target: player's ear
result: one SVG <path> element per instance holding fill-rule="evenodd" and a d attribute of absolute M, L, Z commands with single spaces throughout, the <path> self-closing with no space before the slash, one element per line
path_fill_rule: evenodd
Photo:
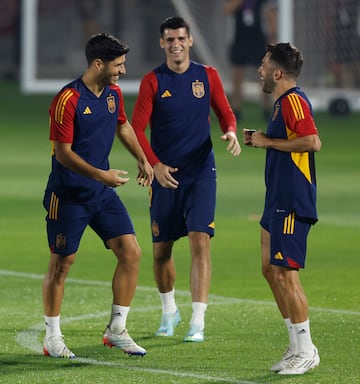
<path fill-rule="evenodd" d="M 93 61 L 93 65 L 97 70 L 101 70 L 104 66 L 104 62 L 100 59 L 98 58 Z"/>
<path fill-rule="evenodd" d="M 189 38 L 189 46 L 191 47 L 193 44 L 193 37 L 190 33 Z"/>
<path fill-rule="evenodd" d="M 164 40 L 161 36 L 160 39 L 159 43 L 161 48 L 164 48 Z"/>
<path fill-rule="evenodd" d="M 276 68 L 274 72 L 274 76 L 273 74 L 275 80 L 279 80 L 282 76 L 282 70 L 280 68 Z"/>

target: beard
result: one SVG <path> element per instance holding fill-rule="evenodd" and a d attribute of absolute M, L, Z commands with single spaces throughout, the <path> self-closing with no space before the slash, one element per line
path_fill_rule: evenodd
<path fill-rule="evenodd" d="M 119 75 L 119 73 L 114 73 L 110 71 L 108 67 L 105 67 L 99 78 L 99 80 L 103 85 L 103 86 L 115 84 L 117 83 L 118 79 L 116 80 L 115 81 L 114 77 Z"/>
<path fill-rule="evenodd" d="M 269 94 L 271 94 L 272 93 L 274 89 L 276 84 L 275 83 L 272 78 L 264 78 L 263 85 L 263 92 Z"/>

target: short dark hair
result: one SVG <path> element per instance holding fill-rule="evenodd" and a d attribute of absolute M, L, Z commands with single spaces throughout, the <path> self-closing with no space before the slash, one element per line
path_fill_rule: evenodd
<path fill-rule="evenodd" d="M 88 64 L 89 64 L 96 59 L 100 59 L 105 62 L 109 62 L 120 56 L 121 56 L 129 52 L 129 47 L 118 39 L 109 33 L 100 33 L 90 38 L 87 43 L 85 49 L 85 54 Z"/>
<path fill-rule="evenodd" d="M 274 62 L 283 69 L 285 73 L 293 76 L 298 77 L 301 71 L 303 63 L 303 57 L 301 52 L 294 46 L 289 43 L 279 43 L 275 44 L 271 44 L 267 45 L 266 52 L 269 52 L 271 55 L 270 60 Z"/>
<path fill-rule="evenodd" d="M 181 17 L 170 17 L 166 19 L 165 19 L 160 26 L 160 35 L 163 36 L 164 34 L 165 29 L 173 29 L 173 30 L 181 28 L 185 28 L 187 32 L 188 35 L 190 35 L 190 24 L 187 22 Z"/>

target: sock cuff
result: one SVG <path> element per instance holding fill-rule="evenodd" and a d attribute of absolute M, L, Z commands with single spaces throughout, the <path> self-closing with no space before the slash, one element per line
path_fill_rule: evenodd
<path fill-rule="evenodd" d="M 192 302 L 192 309 L 195 310 L 195 309 L 199 309 L 205 312 L 207 309 L 208 304 L 207 303 L 197 302 Z"/>

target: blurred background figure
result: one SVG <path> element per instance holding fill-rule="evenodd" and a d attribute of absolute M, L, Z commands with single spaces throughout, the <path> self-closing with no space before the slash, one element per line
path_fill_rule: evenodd
<path fill-rule="evenodd" d="M 20 22 L 20 7 L 19 0 L 1 0 L 0 4 L 0 48 L 2 52 L 6 53 L 7 61 L 6 59 L 2 71 L 0 71 L 0 78 L 7 80 L 18 80 L 19 60 Z M 1 44 L 3 40 L 4 44 Z"/>
<path fill-rule="evenodd" d="M 272 43 L 276 42 L 277 32 L 277 9 L 275 0 L 225 0 L 224 11 L 226 15 L 232 16 L 231 31 L 231 40 L 229 48 L 229 57 L 232 67 L 232 83 L 231 104 L 238 122 L 243 119 L 243 87 L 247 66 L 258 67 L 264 54 L 267 43 Z M 267 119 L 269 115 L 270 101 L 268 95 L 263 95 L 259 87 L 259 92 L 262 98 L 262 110 L 263 116 Z"/>
<path fill-rule="evenodd" d="M 328 43 L 330 70 L 332 77 L 331 85 L 337 88 L 360 88 L 360 4 L 359 0 L 334 0 L 335 7 L 327 7 L 328 25 L 329 26 Z"/>
<path fill-rule="evenodd" d="M 75 3 L 78 9 L 79 14 L 82 22 L 83 34 L 83 38 L 85 42 L 92 36 L 100 32 L 99 18 L 99 14 L 102 1 L 98 0 L 82 0 Z"/>

